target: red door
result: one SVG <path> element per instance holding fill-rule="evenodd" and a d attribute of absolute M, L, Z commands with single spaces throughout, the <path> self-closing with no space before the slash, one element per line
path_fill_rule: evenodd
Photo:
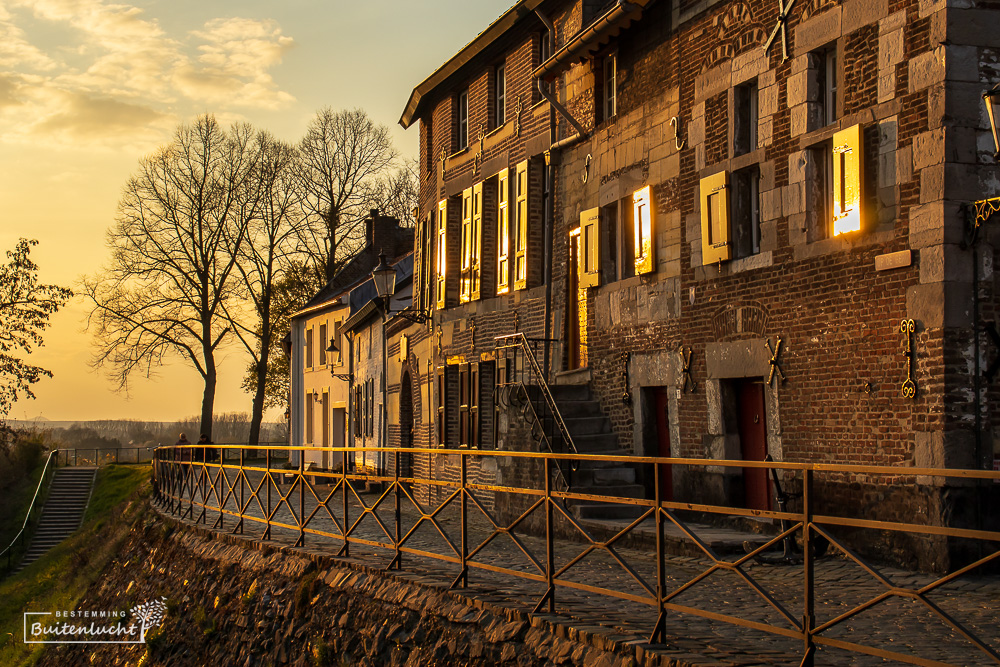
<path fill-rule="evenodd" d="M 657 455 L 663 457 L 671 457 L 668 412 L 667 387 L 657 387 L 655 391 L 655 399 L 657 446 Z M 673 500 L 672 489 L 672 472 L 670 464 L 660 464 L 659 469 L 659 488 L 661 501 L 668 501 Z"/>
<path fill-rule="evenodd" d="M 743 380 L 736 384 L 738 407 L 738 423 L 742 460 L 763 461 L 767 453 L 767 447 L 764 400 L 764 384 L 760 381 Z M 767 468 L 743 468 L 745 495 L 745 507 L 751 509 L 769 510 L 771 505 L 771 496 Z"/>

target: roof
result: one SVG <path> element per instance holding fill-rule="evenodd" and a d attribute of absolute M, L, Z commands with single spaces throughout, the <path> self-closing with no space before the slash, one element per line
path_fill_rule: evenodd
<path fill-rule="evenodd" d="M 419 117 L 426 99 L 435 89 L 442 85 L 474 58 L 493 44 L 519 21 L 531 15 L 534 10 L 542 4 L 545 0 L 520 0 L 493 22 L 480 34 L 416 87 L 412 91 L 399 122 L 403 128 L 409 128 L 415 120 Z"/>
<path fill-rule="evenodd" d="M 373 281 L 369 279 L 361 283 L 350 292 L 350 315 L 343 323 L 342 330 L 348 331 L 356 328 L 378 314 L 378 298 Z M 412 251 L 410 253 L 392 264 L 396 275 L 396 290 L 411 283 L 413 278 L 414 259 Z"/>

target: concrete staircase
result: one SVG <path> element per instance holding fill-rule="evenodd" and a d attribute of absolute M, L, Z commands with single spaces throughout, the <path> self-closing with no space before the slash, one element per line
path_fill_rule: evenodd
<path fill-rule="evenodd" d="M 557 384 L 549 387 L 579 454 L 627 455 L 619 446 L 617 434 L 613 433 L 610 420 L 603 414 L 599 402 L 592 397 L 589 384 Z M 645 488 L 636 482 L 637 476 L 634 464 L 606 461 L 582 461 L 576 469 L 567 475 L 572 491 L 576 493 L 627 498 L 644 498 Z M 579 519 L 634 519 L 642 513 L 642 507 L 588 500 L 569 501 L 573 512 Z"/>
<path fill-rule="evenodd" d="M 53 476 L 48 498 L 43 508 L 40 521 L 32 537 L 28 550 L 19 566 L 18 571 L 34 562 L 80 527 L 89 501 L 96 474 L 97 467 L 71 467 L 57 469 Z"/>

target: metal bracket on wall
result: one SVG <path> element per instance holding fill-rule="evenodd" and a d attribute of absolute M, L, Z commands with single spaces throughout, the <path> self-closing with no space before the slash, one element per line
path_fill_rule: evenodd
<path fill-rule="evenodd" d="M 476 321 L 474 317 L 471 317 L 469 326 L 470 332 L 470 343 L 471 341 L 470 349 L 474 351 L 476 343 Z"/>
<path fill-rule="evenodd" d="M 435 333 L 437 340 L 437 352 L 439 356 L 443 354 L 443 348 L 442 341 L 443 331 L 439 328 Z"/>
<path fill-rule="evenodd" d="M 690 386 L 690 392 L 695 393 L 696 385 L 691 374 L 691 365 L 693 353 L 692 347 L 682 348 L 683 367 L 682 372 L 683 380 L 681 386 L 681 390 L 682 394 Z"/>
<path fill-rule="evenodd" d="M 628 364 L 629 358 L 629 353 L 625 351 L 622 355 L 622 376 L 625 389 L 622 399 L 624 403 L 628 404 L 631 400 L 631 395 L 629 389 Z"/>
<path fill-rule="evenodd" d="M 770 363 L 770 372 L 766 384 L 770 386 L 776 374 L 782 382 L 787 381 L 785 377 L 778 358 L 780 354 L 783 341 L 779 335 L 773 349 L 769 339 L 765 339 L 765 344 L 771 354 Z"/>
<path fill-rule="evenodd" d="M 671 118 L 670 123 L 674 128 L 675 132 L 675 147 L 678 151 L 683 149 L 686 143 L 686 139 L 681 138 L 682 125 L 679 116 L 675 116 Z"/>
<path fill-rule="evenodd" d="M 589 181 L 590 166 L 592 159 L 592 154 L 588 153 L 585 159 L 585 163 L 584 172 L 582 176 L 582 183 L 585 184 Z"/>
<path fill-rule="evenodd" d="M 905 398 L 916 398 L 917 387 L 913 377 L 913 368 L 914 352 L 912 342 L 913 336 L 915 329 L 915 323 L 913 319 L 906 319 L 901 321 L 899 328 L 900 333 L 904 333 L 906 344 L 906 349 L 905 353 L 907 378 L 903 383 L 901 387 L 901 395 Z"/>

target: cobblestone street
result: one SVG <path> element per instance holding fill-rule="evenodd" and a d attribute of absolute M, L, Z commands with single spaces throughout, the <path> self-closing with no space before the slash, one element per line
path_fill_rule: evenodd
<path fill-rule="evenodd" d="M 645 644 L 656 621 L 656 548 L 594 546 L 580 533 L 581 540 L 555 539 L 552 558 L 557 572 L 555 619 L 584 632 L 605 633 L 621 641 Z M 530 612 L 545 592 L 546 539 L 506 525 L 495 535 L 492 521 L 471 500 L 467 505 L 468 587 L 462 594 Z M 740 570 L 718 569 L 671 599 L 669 603 L 795 632 L 802 617 L 804 578 L 802 565 L 763 565 L 750 560 Z M 933 613 L 921 600 L 894 596 L 822 632 L 822 637 L 905 653 L 925 661 L 963 665 L 997 663 Z M 654 650 L 697 664 L 800 664 L 801 640 L 668 608 L 666 619 L 667 645 Z M 461 501 L 457 498 L 441 507 L 418 507 L 401 493 L 399 526 L 404 547 L 454 561 L 403 553 L 401 567 L 392 575 L 440 587 L 450 586 L 458 574 L 461 551 Z M 1000 577 L 967 575 L 932 591 L 926 598 L 992 647 L 1000 646 L 997 604 L 1000 599 Z M 832 550 L 815 564 L 816 628 L 888 589 L 857 564 Z M 395 493 L 387 493 L 375 512 L 364 513 L 357 497 L 349 495 L 348 512 L 353 529 L 349 560 L 379 569 L 388 567 L 395 553 Z M 303 502 L 307 519 L 304 549 L 335 556 L 344 541 L 321 533 L 342 535 L 344 502 L 339 489 L 322 508 L 307 489 Z M 709 557 L 665 557 L 666 591 L 675 591 L 713 566 Z M 297 486 L 272 517 L 271 541 L 291 546 L 299 536 L 296 516 L 299 512 L 299 490 Z M 251 472 L 242 496 L 247 504 L 243 535 L 257 540 L 265 533 L 264 514 L 250 492 L 260 484 L 260 473 Z M 824 647 L 817 652 L 817 664 L 886 664 L 881 658 Z M 937 576 L 878 568 L 898 588 L 919 588 L 937 580 Z M 723 530 L 692 524 L 687 528 L 710 544 Z M 225 503 L 226 512 L 239 513 L 240 485 Z M 553 512 L 554 526 L 569 532 L 571 523 L 558 509 Z M 272 509 L 279 501 L 279 494 L 289 494 L 289 483 L 271 488 Z M 239 519 L 226 513 L 219 531 L 233 531 Z M 382 494 L 358 492 L 361 500 L 371 509 Z M 218 510 L 207 509 L 203 522 L 211 528 L 220 516 Z M 326 499 L 334 486 L 312 486 L 319 499 Z M 667 539 L 682 540 L 683 532 L 672 526 Z M 715 554 L 731 562 L 743 557 L 740 553 Z M 418 523 L 422 514 L 433 514 L 438 526 L 428 520 Z M 261 486 L 260 501 L 266 507 L 266 486 Z M 523 576 L 482 568 L 506 568 Z M 209 506 L 219 502 L 209 491 Z M 193 518 L 198 519 L 201 511 L 195 504 Z M 741 534 L 733 533 L 730 541 L 737 543 Z M 545 516 L 541 506 L 533 512 Z"/>

